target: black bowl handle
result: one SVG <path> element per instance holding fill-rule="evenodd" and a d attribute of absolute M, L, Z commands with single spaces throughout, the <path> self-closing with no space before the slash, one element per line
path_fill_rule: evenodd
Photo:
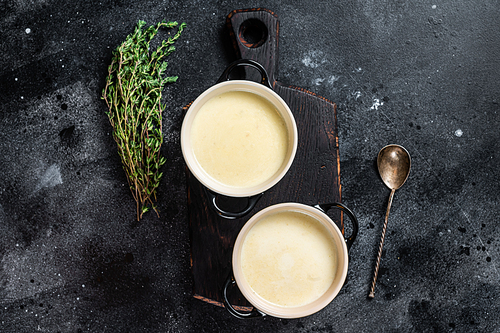
<path fill-rule="evenodd" d="M 345 238 L 346 243 L 348 251 L 350 249 L 358 233 L 359 225 L 358 227 L 358 222 L 353 212 L 348 208 L 340 203 L 333 202 L 335 203 L 332 203 L 320 204 L 313 206 L 316 208 L 325 213 L 331 208 L 334 208 L 339 209 L 348 215 L 352 223 L 352 231 L 351 235 L 347 238 Z"/>
<path fill-rule="evenodd" d="M 261 75 L 261 81 L 260 83 L 266 86 L 272 90 L 272 86 L 269 80 L 269 77 L 264 67 L 259 63 L 253 60 L 249 59 L 240 59 L 231 63 L 224 71 L 220 77 L 217 82 L 218 83 L 229 80 L 229 75 L 234 68 L 241 66 L 247 66 L 252 67 L 258 70 Z"/>
<path fill-rule="evenodd" d="M 266 314 L 254 307 L 252 311 L 250 312 L 241 312 L 235 309 L 230 303 L 227 296 L 227 292 L 229 288 L 229 286 L 233 286 L 237 283 L 234 279 L 232 272 L 227 279 L 224 286 L 223 293 L 224 305 L 227 310 L 234 316 L 237 318 L 242 319 L 262 317 L 266 317 Z"/>
<path fill-rule="evenodd" d="M 208 203 L 211 209 L 218 215 L 223 218 L 230 219 L 235 219 L 240 218 L 246 215 L 254 208 L 258 201 L 263 195 L 265 193 L 260 193 L 253 196 L 247 197 L 248 202 L 246 206 L 242 211 L 238 212 L 232 212 L 226 211 L 221 208 L 217 205 L 217 198 L 219 194 L 210 190 L 210 189 L 204 187 L 206 194 L 208 198 Z"/>

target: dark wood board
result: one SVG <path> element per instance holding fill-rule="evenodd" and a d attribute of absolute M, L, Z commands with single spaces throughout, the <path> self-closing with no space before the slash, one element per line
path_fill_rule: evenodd
<path fill-rule="evenodd" d="M 238 58 L 255 60 L 264 66 L 268 72 L 269 78 L 275 92 L 279 94 L 289 106 L 296 120 L 298 131 L 298 148 L 293 164 L 283 179 L 265 193 L 252 211 L 244 218 L 233 220 L 221 218 L 208 208 L 203 187 L 186 167 L 191 253 L 191 264 L 194 282 L 193 290 L 194 297 L 216 305 L 223 306 L 222 297 L 222 290 L 224 283 L 231 271 L 231 260 L 233 245 L 240 230 L 246 221 L 259 210 L 274 204 L 284 202 L 298 202 L 311 205 L 329 202 L 341 202 L 341 196 L 336 105 L 330 101 L 309 91 L 296 87 L 283 85 L 276 81 L 278 52 L 279 21 L 274 13 L 266 9 L 247 9 L 233 11 L 228 15 L 226 23 Z M 235 287 L 230 293 L 230 302 L 240 309 L 251 309 L 251 305 L 244 299 Z M 330 215 L 343 232 L 342 214 L 333 212 Z M 246 74 L 246 79 L 254 79 L 252 68 Z"/>

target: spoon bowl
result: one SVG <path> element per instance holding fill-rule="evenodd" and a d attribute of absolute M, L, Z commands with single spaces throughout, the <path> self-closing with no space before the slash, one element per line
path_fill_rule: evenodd
<path fill-rule="evenodd" d="M 377 162 L 378 171 L 383 181 L 388 188 L 393 189 L 399 189 L 405 182 L 409 176 L 411 165 L 411 159 L 409 154 L 406 149 L 401 146 L 392 144 L 381 149 L 378 155 Z"/>
<path fill-rule="evenodd" d="M 386 212 L 385 220 L 380 241 L 373 279 L 370 292 L 368 296 L 372 299 L 374 296 L 375 286 L 377 278 L 387 226 L 389 213 L 395 191 L 401 187 L 406 181 L 409 175 L 411 167 L 411 159 L 407 150 L 399 145 L 391 144 L 382 148 L 379 153 L 377 159 L 377 165 L 379 173 L 385 185 L 392 190 L 391 192 Z"/>

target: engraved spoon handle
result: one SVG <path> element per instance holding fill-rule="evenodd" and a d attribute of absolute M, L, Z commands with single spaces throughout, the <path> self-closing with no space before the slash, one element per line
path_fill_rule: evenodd
<path fill-rule="evenodd" d="M 373 280 L 371 285 L 371 289 L 369 295 L 367 295 L 371 298 L 374 298 L 375 294 L 374 294 L 377 277 L 380 264 L 383 246 L 386 231 L 387 227 L 388 219 L 389 214 L 392 203 L 393 197 L 396 189 L 392 189 L 391 191 L 385 217 L 385 221 L 383 227 L 382 234 L 379 246 L 376 264 L 374 272 Z"/>

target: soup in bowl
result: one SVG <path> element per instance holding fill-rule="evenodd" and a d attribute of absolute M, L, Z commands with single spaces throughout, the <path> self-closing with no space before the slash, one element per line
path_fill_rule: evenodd
<path fill-rule="evenodd" d="M 266 314 L 282 318 L 295 318 L 307 316 L 322 309 L 334 299 L 344 284 L 348 268 L 348 250 L 356 236 L 358 228 L 355 216 L 348 208 L 338 203 L 319 205 L 314 207 L 296 203 L 284 203 L 271 206 L 255 214 L 243 227 L 237 237 L 232 254 L 232 264 L 234 280 L 243 295 L 255 308 L 253 315 Z M 341 209 L 349 217 L 353 225 L 351 237 L 345 239 L 341 231 L 326 213 L 331 208 Z M 239 317 L 252 316 L 252 313 L 243 314 L 235 310 L 225 297 L 225 305 L 231 313 Z M 224 296 L 231 281 L 229 278 L 224 290 Z"/>
<path fill-rule="evenodd" d="M 234 80 L 220 83 L 207 90 L 195 100 L 186 113 L 181 130 L 181 146 L 184 158 L 193 175 L 205 186 L 217 193 L 234 197 L 247 197 L 263 192 L 278 182 L 288 170 L 293 161 L 297 147 L 297 130 L 294 118 L 289 108 L 279 95 L 262 84 L 243 80 Z"/>
<path fill-rule="evenodd" d="M 213 180 L 225 186 L 235 189 L 246 189 L 261 185 L 275 176 L 281 170 L 285 163 L 289 149 L 289 139 L 288 130 L 284 119 L 273 104 L 259 94 L 245 90 L 235 90 L 226 91 L 211 98 L 201 106 L 193 120 L 190 135 L 190 140 L 193 155 L 200 167 Z"/>

